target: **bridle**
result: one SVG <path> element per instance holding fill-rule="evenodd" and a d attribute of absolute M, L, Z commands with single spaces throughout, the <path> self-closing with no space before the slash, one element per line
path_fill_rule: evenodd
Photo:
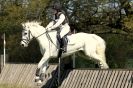
<path fill-rule="evenodd" d="M 28 37 L 25 38 L 27 39 L 22 39 L 22 42 L 26 43 L 27 45 L 30 41 L 30 34 L 33 36 L 31 32 L 32 31 L 28 31 Z"/>
<path fill-rule="evenodd" d="M 28 32 L 28 38 L 26 39 L 22 39 L 23 42 L 27 44 L 30 42 L 30 33 L 31 35 L 34 39 L 36 39 L 45 34 L 46 34 L 47 38 L 51 41 L 53 45 L 57 47 L 57 46 L 53 41 L 50 36 L 47 29 L 46 30 L 45 28 L 46 32 L 44 32 L 41 34 L 35 37 L 35 35 L 34 37 L 29 29 Z"/>

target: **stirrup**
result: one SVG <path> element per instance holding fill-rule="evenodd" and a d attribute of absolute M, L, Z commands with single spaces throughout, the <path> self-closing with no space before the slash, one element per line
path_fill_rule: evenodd
<path fill-rule="evenodd" d="M 59 49 L 61 49 L 63 53 L 67 52 L 66 47 L 62 48 Z"/>

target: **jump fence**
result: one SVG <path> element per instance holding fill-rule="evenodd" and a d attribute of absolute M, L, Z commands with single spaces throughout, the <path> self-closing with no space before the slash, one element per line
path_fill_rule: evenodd
<path fill-rule="evenodd" d="M 84 69 L 75 69 L 62 71 L 61 79 L 60 79 L 61 84 L 58 88 L 133 88 L 133 70 L 131 69 L 108 69 L 104 70 L 100 69 L 88 69 L 82 68 Z M 21 86 L 23 88 L 57 88 L 58 81 L 57 82 L 58 78 L 57 77 L 58 73 L 57 64 L 50 64 L 46 72 L 46 75 L 45 75 L 43 84 L 41 86 L 37 86 L 35 82 L 34 81 L 35 77 L 35 73 L 37 66 L 37 64 L 9 64 L 9 63 L 5 65 L 0 75 L 0 84 L 6 84 L 17 85 Z M 10 88 L 10 85 L 9 86 L 9 88 Z"/>

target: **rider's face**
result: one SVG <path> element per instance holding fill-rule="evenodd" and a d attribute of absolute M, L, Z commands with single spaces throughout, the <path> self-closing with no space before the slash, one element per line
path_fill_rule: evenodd
<path fill-rule="evenodd" d="M 56 14 L 57 12 L 57 10 L 55 9 L 53 9 L 53 14 Z"/>

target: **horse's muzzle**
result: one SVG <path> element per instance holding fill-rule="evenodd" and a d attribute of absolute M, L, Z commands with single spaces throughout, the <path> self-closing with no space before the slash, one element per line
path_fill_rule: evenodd
<path fill-rule="evenodd" d="M 24 47 L 24 44 L 19 44 L 23 47 Z"/>
<path fill-rule="evenodd" d="M 28 45 L 21 41 L 20 45 L 23 47 L 27 47 Z"/>

